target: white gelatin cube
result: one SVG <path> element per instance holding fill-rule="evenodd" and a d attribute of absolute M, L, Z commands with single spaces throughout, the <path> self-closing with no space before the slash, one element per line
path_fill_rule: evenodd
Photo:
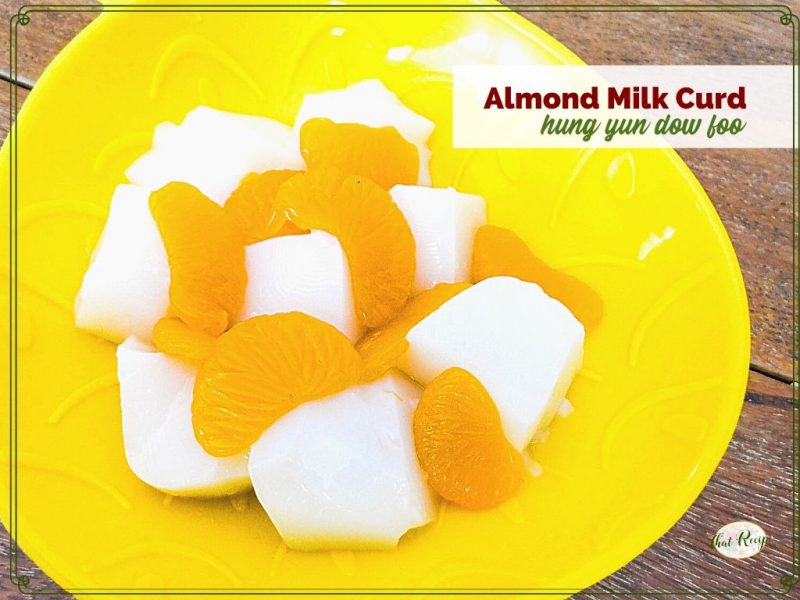
<path fill-rule="evenodd" d="M 415 284 L 416 291 L 421 291 L 443 282 L 464 282 L 470 280 L 474 236 L 478 228 L 486 223 L 486 210 L 485 201 L 481 196 L 459 192 L 452 188 L 434 188 L 418 186 L 396 185 L 389 192 L 406 219 L 416 240 L 416 258 L 417 266 Z"/>
<path fill-rule="evenodd" d="M 75 306 L 77 327 L 91 331 L 112 341 L 119 342 L 133 335 L 149 341 L 153 325 L 166 314 L 169 303 L 170 272 L 166 252 L 156 224 L 149 210 L 149 192 L 144 188 L 132 185 L 120 185 L 116 189 L 111 201 L 109 215 L 76 299 Z"/>
<path fill-rule="evenodd" d="M 271 238 L 246 247 L 246 261 L 248 282 L 241 320 L 260 315 L 297 311 L 303 312 L 331 324 L 353 341 L 358 339 L 360 331 L 356 316 L 349 267 L 346 257 L 337 238 L 323 231 L 313 231 L 306 235 L 293 235 Z"/>
<path fill-rule="evenodd" d="M 328 549 L 393 548 L 405 531 L 428 523 L 434 516 L 433 501 L 417 462 L 412 435 L 412 413 L 420 394 L 419 388 L 396 371 L 381 380 L 352 388 L 318 401 L 304 403 L 271 426 L 250 449 L 249 470 L 257 496 L 280 534 L 289 547 L 297 549 Z"/>
<path fill-rule="evenodd" d="M 434 123 L 405 106 L 394 93 L 387 89 L 377 78 L 359 82 L 346 88 L 313 94 L 308 94 L 304 97 L 295 121 L 295 128 L 298 133 L 303 123 L 313 118 L 327 118 L 337 123 L 357 123 L 373 127 L 393 126 L 409 142 L 417 147 L 420 157 L 420 170 L 418 184 L 423 185 L 430 185 L 429 159 L 431 154 L 426 144 L 434 128 Z"/>
<path fill-rule="evenodd" d="M 297 137 L 291 127 L 269 118 L 227 112 L 201 106 L 189 112 L 180 125 L 169 122 L 160 123 L 155 130 L 152 148 L 129 167 L 125 174 L 129 180 L 153 191 L 173 181 L 189 182 L 221 206 L 248 173 L 279 169 L 304 169 L 304 163 L 300 154 Z"/>
<path fill-rule="evenodd" d="M 149 485 L 175 495 L 211 496 L 232 494 L 250 487 L 246 458 L 242 455 L 220 458 L 208 455 L 195 438 L 191 418 L 191 408 L 196 369 L 187 363 L 160 353 L 135 338 L 128 338 L 117 350 L 124 446 L 127 462 L 136 476 Z"/>
<path fill-rule="evenodd" d="M 546 427 L 558 409 L 574 376 L 582 365 L 584 328 L 564 305 L 545 294 L 538 285 L 509 277 L 494 277 L 482 281 L 449 300 L 409 331 L 407 338 L 410 346 L 403 367 L 417 380 L 427 383 L 449 367 L 460 367 L 472 373 L 485 387 L 497 406 L 507 438 L 518 450 L 524 448 L 538 429 Z"/>

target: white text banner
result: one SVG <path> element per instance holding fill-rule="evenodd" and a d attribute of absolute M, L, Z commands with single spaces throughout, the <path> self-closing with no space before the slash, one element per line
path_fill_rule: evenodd
<path fill-rule="evenodd" d="M 592 147 L 641 148 L 670 146 L 677 148 L 791 148 L 794 144 L 794 84 L 792 66 L 737 66 L 617 65 L 611 66 L 455 66 L 453 72 L 453 145 L 458 148 L 573 148 Z"/>

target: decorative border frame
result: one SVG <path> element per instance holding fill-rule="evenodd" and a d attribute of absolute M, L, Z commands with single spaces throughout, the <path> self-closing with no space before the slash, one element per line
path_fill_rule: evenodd
<path fill-rule="evenodd" d="M 83 595 L 140 596 L 165 595 L 243 596 L 302 595 L 358 596 L 367 595 L 407 596 L 422 595 L 528 595 L 577 594 L 582 589 L 336 589 L 332 590 L 291 588 L 283 589 L 102 589 L 50 590 L 29 588 L 31 578 L 18 572 L 20 547 L 16 544 L 18 502 L 17 495 L 17 315 L 17 181 L 18 151 L 16 118 L 18 109 L 18 27 L 29 25 L 33 13 L 85 12 L 93 13 L 145 12 L 150 13 L 192 12 L 196 13 L 335 12 L 494 12 L 617 13 L 681 12 L 696 13 L 776 13 L 782 26 L 792 26 L 793 106 L 792 200 L 793 210 L 792 243 L 792 316 L 793 382 L 800 381 L 798 313 L 800 298 L 796 277 L 798 270 L 798 240 L 800 233 L 798 210 L 800 203 L 797 185 L 800 174 L 798 159 L 798 143 L 800 139 L 800 120 L 797 73 L 800 62 L 800 18 L 785 4 L 716 4 L 692 5 L 658 4 L 647 5 L 625 4 L 594 5 L 590 4 L 555 5 L 544 4 L 494 5 L 460 4 L 398 4 L 384 3 L 353 5 L 277 4 L 126 4 L 22 5 L 9 20 L 9 155 L 10 159 L 9 204 L 9 440 L 10 465 L 9 470 L 9 578 L 24 595 L 62 597 L 64 592 Z M 793 452 L 792 457 L 792 571 L 779 579 L 780 588 L 760 590 L 716 589 L 700 590 L 597 590 L 593 594 L 609 596 L 723 596 L 734 594 L 743 596 L 788 595 L 800 582 L 800 439 L 800 386 L 794 382 L 792 389 Z"/>

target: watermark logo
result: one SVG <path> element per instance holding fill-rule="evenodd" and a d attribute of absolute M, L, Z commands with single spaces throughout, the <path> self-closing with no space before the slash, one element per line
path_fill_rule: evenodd
<path fill-rule="evenodd" d="M 768 538 L 764 530 L 757 524 L 745 521 L 738 521 L 726 525 L 719 529 L 712 539 L 712 544 L 717 551 L 724 556 L 734 559 L 743 559 L 751 557 L 759 553 L 767 543 Z"/>

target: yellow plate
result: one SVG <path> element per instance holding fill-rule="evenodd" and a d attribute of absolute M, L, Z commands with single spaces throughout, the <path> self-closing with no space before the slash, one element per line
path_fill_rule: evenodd
<path fill-rule="evenodd" d="M 721 458 L 734 431 L 745 390 L 749 352 L 748 310 L 741 274 L 728 236 L 700 185 L 674 151 L 451 150 L 449 64 L 471 62 L 576 63 L 578 58 L 518 15 L 491 13 L 131 13 L 101 15 L 61 53 L 37 84 L 19 116 L 18 297 L 18 536 L 21 547 L 59 583 L 70 590 L 155 588 L 348 589 L 546 589 L 574 591 L 594 583 L 624 565 L 667 531 L 696 499 Z M 513 228 L 545 259 L 592 284 L 605 298 L 606 318 L 586 340 L 585 365 L 569 392 L 575 413 L 557 420 L 537 455 L 544 474 L 530 481 L 519 496 L 493 512 L 470 513 L 448 505 L 433 524 L 405 537 L 395 552 L 288 552 L 253 496 L 211 501 L 172 499 L 136 480 L 124 461 L 113 345 L 74 329 L 71 307 L 116 185 L 124 180 L 123 169 L 147 148 L 156 123 L 177 120 L 199 103 L 231 111 L 269 115 L 290 123 L 304 93 L 338 87 L 376 75 L 410 106 L 437 123 L 432 141 L 434 182 L 486 196 L 491 222 Z M 0 189 L 7 190 L 8 144 L 3 148 Z M 2 520 L 8 525 L 7 477 L 2 478 Z M 7 454 L 9 428 L 3 422 L 0 447 Z M 42 26 L 35 12 L 28 27 Z"/>

